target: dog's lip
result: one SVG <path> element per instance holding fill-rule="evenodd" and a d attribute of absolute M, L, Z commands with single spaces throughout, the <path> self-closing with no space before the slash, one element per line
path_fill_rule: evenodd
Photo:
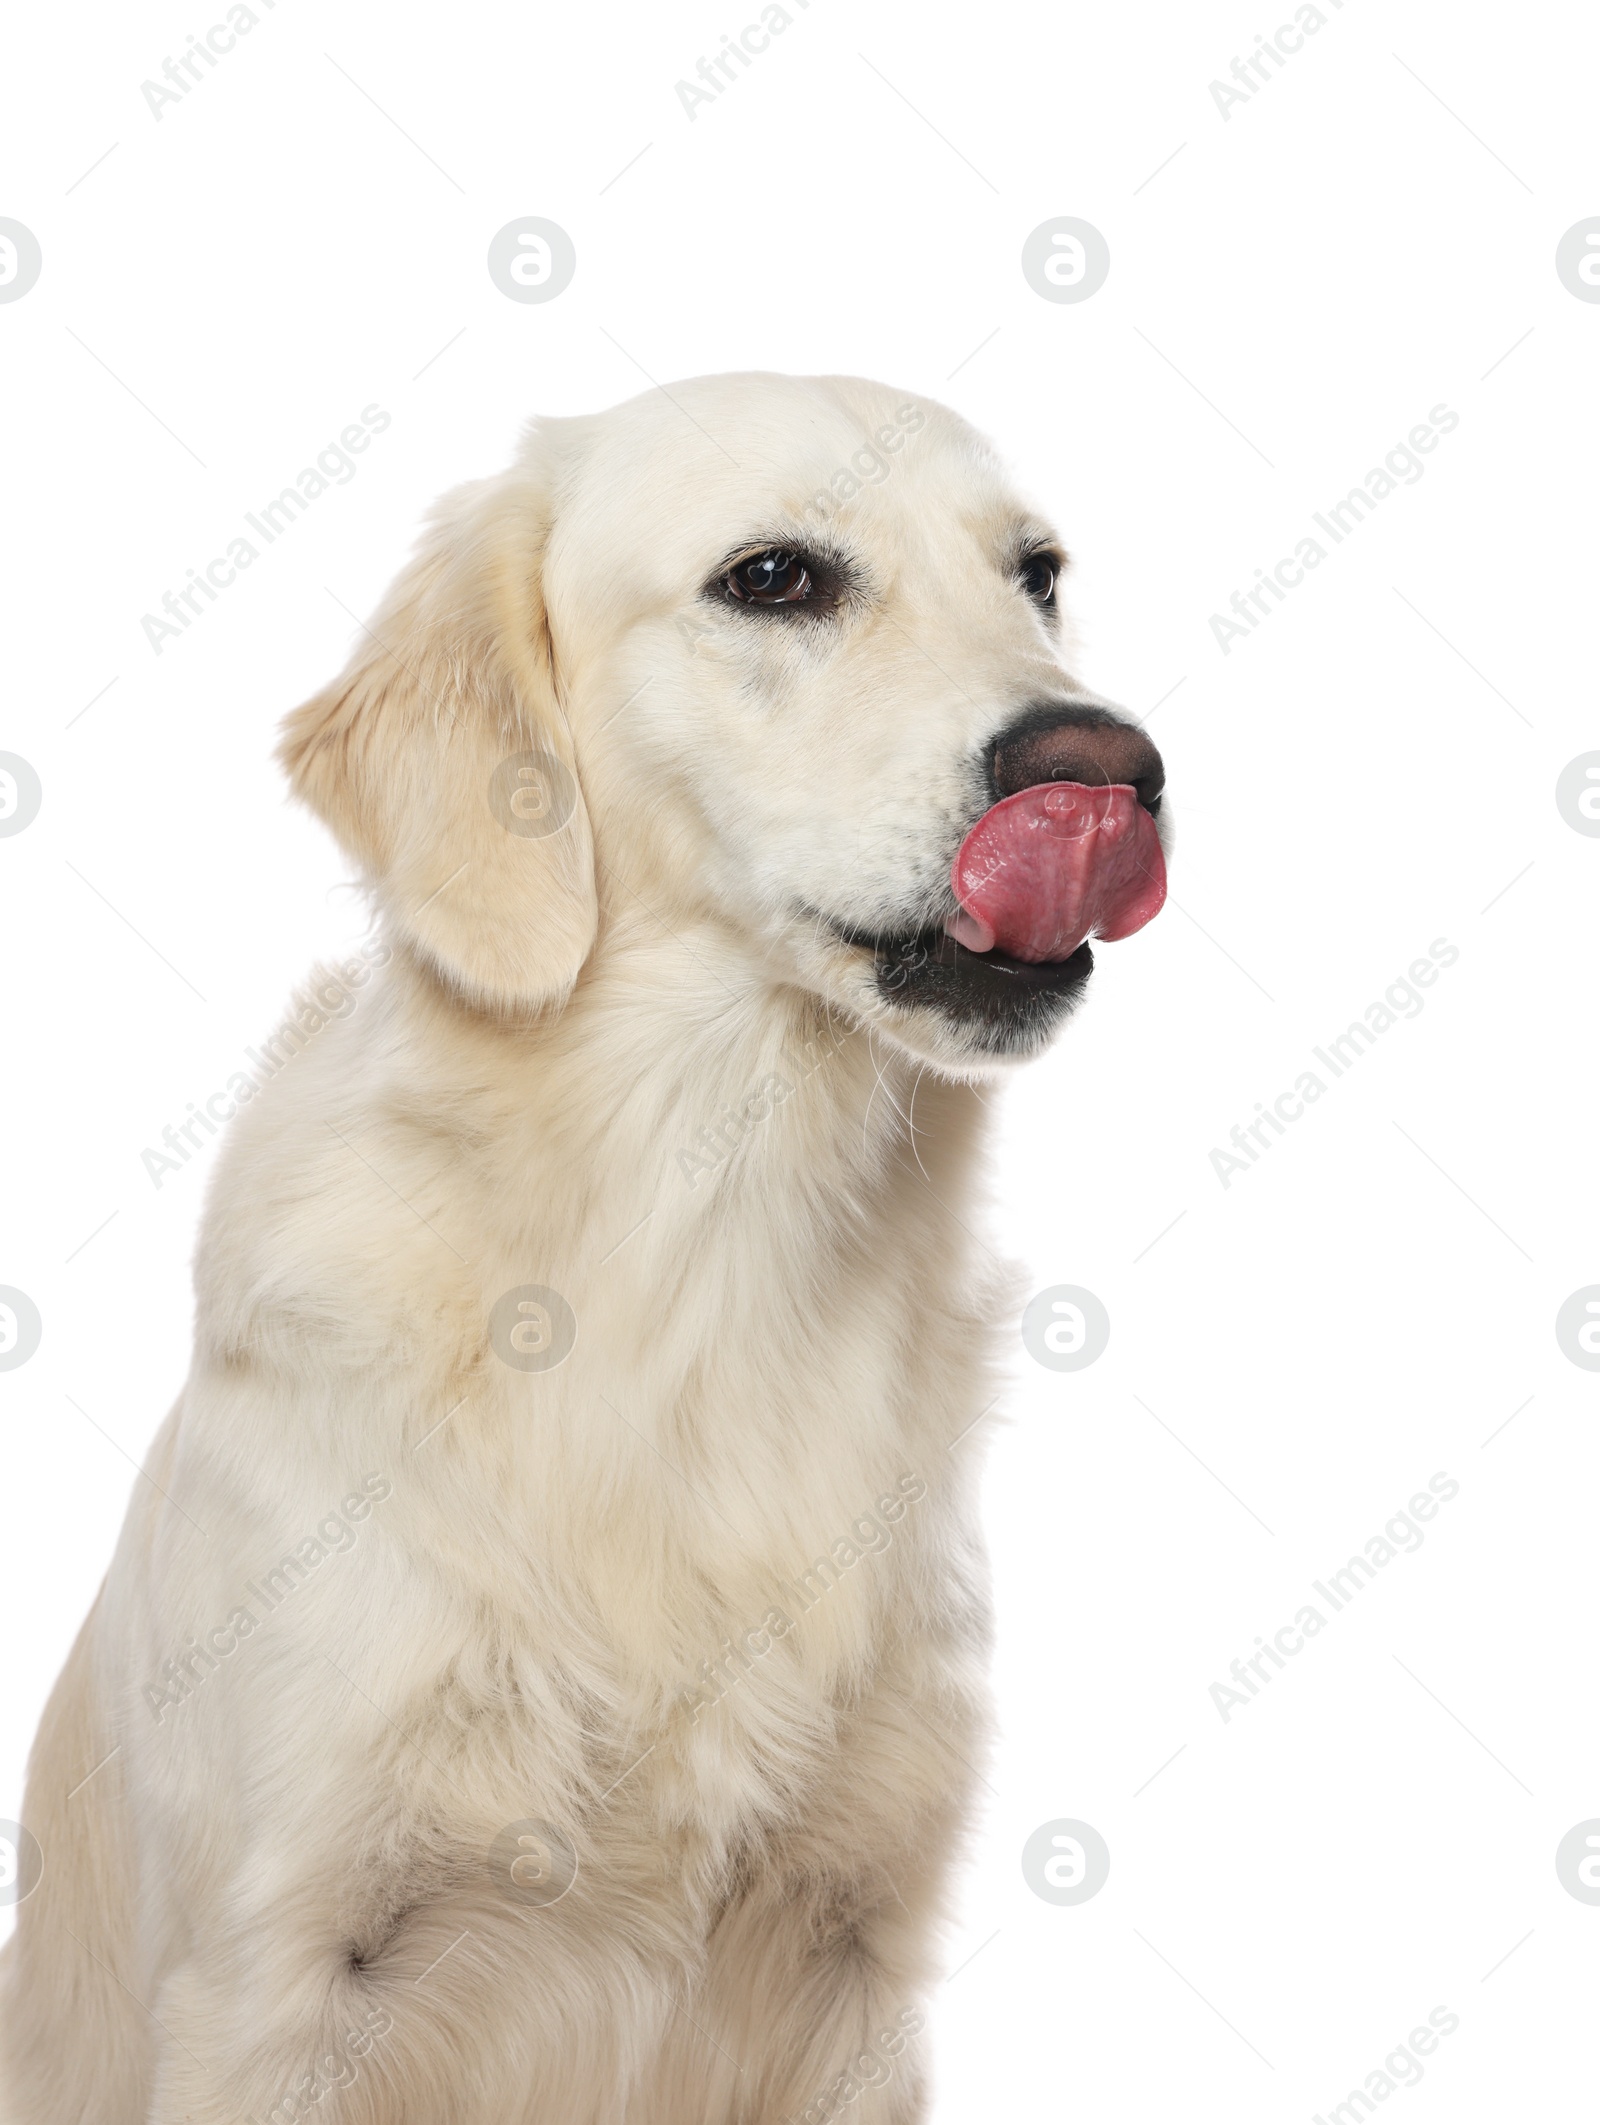
<path fill-rule="evenodd" d="M 1021 988 L 1047 988 L 1067 979 L 1075 981 L 1092 968 L 1093 961 L 1087 941 L 1063 960 L 1030 962 L 1015 959 L 997 948 L 981 953 L 970 950 L 946 929 L 942 921 L 913 931 L 879 932 L 864 930 L 830 919 L 830 926 L 843 944 L 872 953 L 881 965 L 911 964 L 915 955 L 960 967 L 979 968 L 1015 979 Z"/>

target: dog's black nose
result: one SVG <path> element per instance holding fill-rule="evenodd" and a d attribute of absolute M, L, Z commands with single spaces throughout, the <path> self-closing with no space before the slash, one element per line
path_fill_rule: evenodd
<path fill-rule="evenodd" d="M 1002 798 L 1041 784 L 1066 781 L 1088 786 L 1131 785 L 1145 809 L 1155 811 L 1164 785 L 1164 768 L 1159 752 L 1143 732 L 1105 707 L 1057 703 L 1035 705 L 998 736 L 992 749 L 991 774 L 997 796 Z"/>

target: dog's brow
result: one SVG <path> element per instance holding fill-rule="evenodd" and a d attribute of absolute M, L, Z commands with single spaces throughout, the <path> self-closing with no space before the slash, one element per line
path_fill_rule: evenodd
<path fill-rule="evenodd" d="M 1000 547 L 1000 558 L 1003 569 L 1014 569 L 1029 555 L 1041 549 L 1049 549 L 1065 561 L 1062 543 L 1054 530 L 1041 519 L 1028 515 L 1018 515 L 1007 520 L 1002 532 Z"/>
<path fill-rule="evenodd" d="M 836 537 L 815 524 L 806 524 L 800 517 L 782 511 L 762 528 L 732 545 L 719 566 L 726 567 L 753 553 L 773 549 L 796 552 L 838 569 L 849 569 L 858 566 L 856 555 Z"/>

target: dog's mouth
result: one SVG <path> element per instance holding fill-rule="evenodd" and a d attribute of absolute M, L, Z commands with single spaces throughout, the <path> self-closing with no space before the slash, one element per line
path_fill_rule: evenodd
<path fill-rule="evenodd" d="M 1052 1023 L 1082 990 L 1094 965 L 1089 938 L 1126 938 L 1154 918 L 1166 898 L 1165 864 L 1152 813 L 1131 785 L 1056 782 L 1034 785 L 1003 798 L 984 813 L 963 839 L 949 873 L 956 908 L 941 923 L 911 932 L 865 932 L 835 925 L 843 941 L 872 950 L 879 994 L 886 1003 L 935 1009 L 978 1034 L 984 1045 L 1010 1047 L 1040 1022 Z"/>
<path fill-rule="evenodd" d="M 1006 1023 L 1049 999 L 1071 998 L 1082 989 L 1094 967 L 1094 956 L 1086 940 L 1061 960 L 1024 960 L 995 947 L 975 951 L 947 926 L 933 926 L 908 935 L 883 935 L 838 929 L 843 941 L 872 950 L 878 990 L 885 1001 L 910 1006 L 932 1006 L 954 1016 Z"/>

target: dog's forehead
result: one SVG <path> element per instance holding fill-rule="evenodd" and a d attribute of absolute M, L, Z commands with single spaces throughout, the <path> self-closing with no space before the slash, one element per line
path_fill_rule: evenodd
<path fill-rule="evenodd" d="M 560 515 L 561 545 L 593 554 L 598 544 L 635 552 L 646 542 L 666 572 L 712 564 L 741 541 L 808 527 L 829 530 L 835 540 L 869 533 L 874 520 L 939 520 L 1000 524 L 1024 512 L 1002 467 L 986 440 L 950 409 L 908 390 L 857 378 L 788 376 L 754 373 L 693 379 L 663 387 L 593 418 Z"/>

